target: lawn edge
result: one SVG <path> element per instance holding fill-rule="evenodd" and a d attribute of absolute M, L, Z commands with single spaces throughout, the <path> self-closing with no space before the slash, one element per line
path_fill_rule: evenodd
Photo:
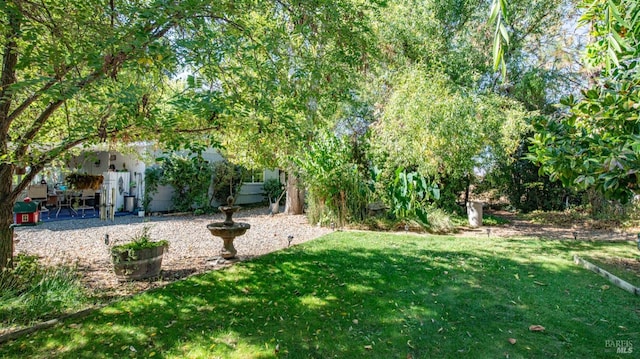
<path fill-rule="evenodd" d="M 0 335 L 0 345 L 10 341 L 43 329 L 49 328 L 59 324 L 68 319 L 80 318 L 84 317 L 113 303 L 103 303 L 105 304 L 96 305 L 83 309 L 79 311 L 63 315 L 57 318 L 37 323 L 31 326 L 25 327 L 4 333 L 5 334 Z"/>
<path fill-rule="evenodd" d="M 581 265 L 585 268 L 590 270 L 609 280 L 613 284 L 626 291 L 637 296 L 640 296 L 640 288 L 635 286 L 624 280 L 588 261 L 584 259 L 579 257 L 578 255 L 574 255 L 574 260 L 575 264 Z"/>

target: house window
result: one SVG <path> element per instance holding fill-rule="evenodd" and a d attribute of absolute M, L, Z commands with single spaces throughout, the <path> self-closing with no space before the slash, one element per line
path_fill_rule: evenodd
<path fill-rule="evenodd" d="M 29 215 L 27 214 L 23 214 L 22 217 L 22 222 L 29 222 Z"/>
<path fill-rule="evenodd" d="M 264 171 L 262 170 L 246 170 L 243 177 L 243 182 L 248 183 L 259 183 L 264 182 Z"/>

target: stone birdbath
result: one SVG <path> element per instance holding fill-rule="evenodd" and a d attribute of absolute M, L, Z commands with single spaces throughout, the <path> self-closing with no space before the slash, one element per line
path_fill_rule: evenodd
<path fill-rule="evenodd" d="M 223 247 L 219 253 L 223 260 L 235 260 L 237 251 L 233 244 L 235 238 L 244 234 L 250 228 L 250 224 L 247 223 L 235 222 L 232 219 L 233 214 L 239 210 L 241 206 L 234 206 L 234 198 L 230 195 L 227 199 L 227 206 L 220 206 L 219 210 L 223 212 L 226 216 L 224 222 L 214 222 L 207 225 L 207 227 L 213 236 L 220 237 L 223 241 Z"/>

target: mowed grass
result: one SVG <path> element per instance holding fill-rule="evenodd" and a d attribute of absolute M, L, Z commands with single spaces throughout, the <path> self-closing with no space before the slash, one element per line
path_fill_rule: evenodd
<path fill-rule="evenodd" d="M 610 285 L 606 280 L 574 264 L 571 255 L 608 254 L 633 256 L 636 245 L 629 243 L 596 243 L 569 241 L 511 240 L 492 238 L 469 238 L 354 232 L 337 232 L 321 239 L 242 263 L 226 269 L 197 276 L 111 305 L 87 317 L 34 333 L 0 346 L 0 357 L 43 358 L 349 358 L 600 358 L 612 357 L 616 352 L 610 341 L 629 340 L 635 347 L 640 345 L 640 298 Z M 545 331 L 529 331 L 530 325 L 542 325 Z"/>

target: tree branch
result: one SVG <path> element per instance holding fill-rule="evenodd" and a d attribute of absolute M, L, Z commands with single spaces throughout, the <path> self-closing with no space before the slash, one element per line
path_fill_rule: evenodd
<path fill-rule="evenodd" d="M 16 68 L 18 59 L 17 42 L 17 37 L 19 36 L 20 28 L 19 16 L 15 13 L 14 9 L 8 9 L 9 23 L 9 30 L 6 36 L 3 52 L 2 67 L 2 72 L 0 76 L 0 131 L 2 148 L 4 149 L 6 145 L 8 130 L 10 126 L 11 122 L 8 117 L 14 96 L 12 92 L 11 85 L 15 84 L 16 80 Z"/>
<path fill-rule="evenodd" d="M 16 198 L 29 184 L 33 180 L 37 174 L 61 154 L 69 150 L 74 147 L 91 140 L 94 140 L 100 137 L 96 134 L 90 134 L 83 137 L 80 137 L 73 140 L 64 142 L 59 145 L 44 152 L 42 156 L 39 157 L 37 161 L 33 161 L 29 164 L 30 170 L 23 178 L 21 182 L 15 187 L 11 194 L 12 198 Z M 107 135 L 113 135 L 131 128 L 133 126 L 128 126 L 122 129 L 114 129 L 107 132 Z"/>
<path fill-rule="evenodd" d="M 48 82 L 42 87 L 26 99 L 15 109 L 11 113 L 7 118 L 8 122 L 12 122 L 26 110 L 31 104 L 37 100 L 48 90 L 55 84 L 60 82 L 59 78 Z M 62 76 L 67 75 L 69 67 L 67 68 Z"/>
<path fill-rule="evenodd" d="M 67 90 L 67 92 L 62 94 L 63 97 L 72 91 L 84 88 L 107 74 L 115 74 L 120 67 L 124 64 L 131 55 L 137 52 L 146 49 L 151 42 L 164 36 L 176 24 L 173 20 L 161 28 L 156 28 L 156 32 L 152 26 L 149 30 L 151 36 L 143 45 L 137 48 L 131 44 L 128 52 L 121 52 L 116 56 L 105 57 L 105 63 L 102 67 L 78 81 L 71 88 L 75 90 Z M 24 156 L 31 142 L 57 109 L 64 103 L 65 99 L 58 99 L 47 106 L 33 122 L 24 135 L 20 137 L 15 152 L 17 158 Z"/>
<path fill-rule="evenodd" d="M 215 125 L 217 126 L 203 128 L 195 129 L 176 129 L 175 132 L 178 133 L 200 133 L 209 131 L 214 130 L 220 130 L 221 127 L 219 125 Z"/>

